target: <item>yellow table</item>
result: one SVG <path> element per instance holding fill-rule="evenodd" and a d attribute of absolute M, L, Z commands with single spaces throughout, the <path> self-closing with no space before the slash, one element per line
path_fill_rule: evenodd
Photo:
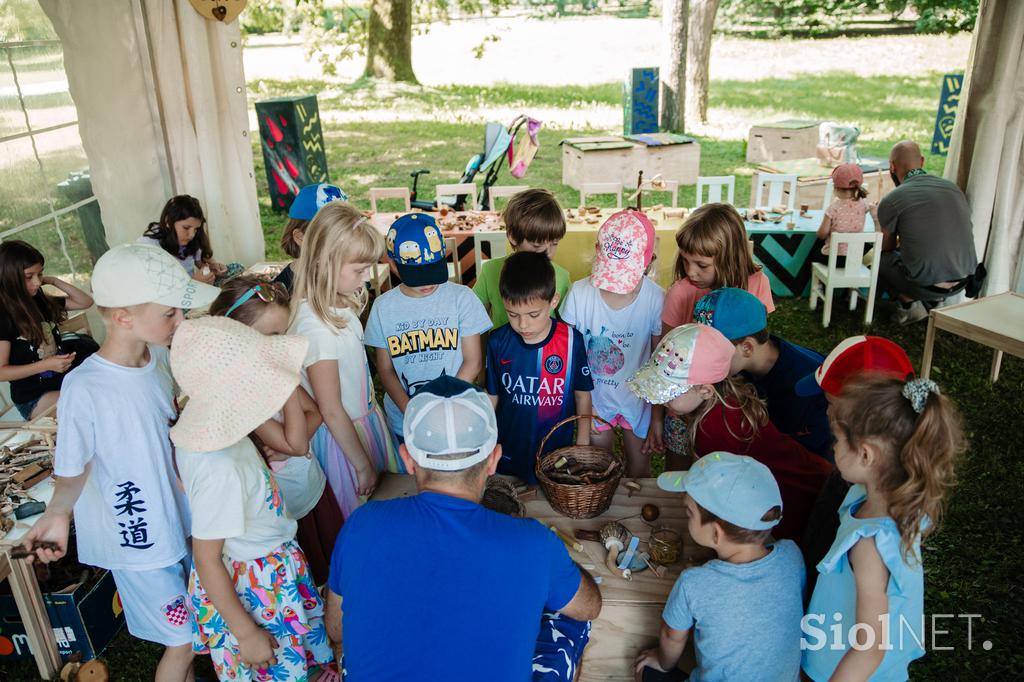
<path fill-rule="evenodd" d="M 606 551 L 600 543 L 583 540 L 583 552 L 569 549 L 571 557 L 600 581 L 603 605 L 600 617 L 593 622 L 590 642 L 584 652 L 579 681 L 633 681 L 633 662 L 640 651 L 657 644 L 663 606 L 682 568 L 702 563 L 712 557 L 709 551 L 694 544 L 686 532 L 687 517 L 681 495 L 659 490 L 654 479 L 637 479 L 642 488 L 630 498 L 621 483 L 610 508 L 600 517 L 584 520 L 569 519 L 554 511 L 539 490 L 536 498 L 526 502 L 526 515 L 549 526 L 553 525 L 571 537 L 575 529 L 599 530 L 608 521 L 619 520 L 642 540 L 639 550 L 645 550 L 650 528 L 638 515 L 644 503 L 657 504 L 661 513 L 655 525 L 666 525 L 683 535 L 683 559 L 667 569 L 660 579 L 649 570 L 638 572 L 630 582 L 612 575 L 605 565 Z M 412 476 L 385 475 L 373 499 L 381 500 L 417 494 Z"/>
<path fill-rule="evenodd" d="M 571 282 L 590 276 L 598 230 L 601 224 L 612 214 L 623 209 L 611 208 L 603 208 L 596 223 L 589 223 L 576 220 L 567 220 L 567 231 L 565 237 L 559 245 L 554 261 L 569 270 Z M 674 282 L 673 269 L 678 251 L 675 241 L 675 234 L 684 221 L 684 217 L 665 217 L 664 211 L 644 211 L 654 223 L 657 241 L 657 256 L 649 276 L 665 289 Z"/>

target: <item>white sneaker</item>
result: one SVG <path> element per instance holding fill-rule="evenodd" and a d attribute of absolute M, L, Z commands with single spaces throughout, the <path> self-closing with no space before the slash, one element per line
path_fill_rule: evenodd
<path fill-rule="evenodd" d="M 929 313 L 921 301 L 915 301 L 908 307 L 898 306 L 892 316 L 892 321 L 899 326 L 909 325 L 927 318 Z"/>

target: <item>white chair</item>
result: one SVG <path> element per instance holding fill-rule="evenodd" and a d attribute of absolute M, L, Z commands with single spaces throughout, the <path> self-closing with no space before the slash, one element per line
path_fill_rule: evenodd
<path fill-rule="evenodd" d="M 616 195 L 616 208 L 622 208 L 622 198 L 623 186 L 621 182 L 604 182 L 602 183 L 583 183 L 580 187 L 580 206 L 586 206 L 586 197 L 597 195 Z"/>
<path fill-rule="evenodd" d="M 374 297 L 378 297 L 385 292 L 391 289 L 391 276 L 390 263 L 385 260 L 384 262 L 378 262 L 373 264 L 371 270 L 371 278 L 367 283 L 369 290 L 373 293 Z"/>
<path fill-rule="evenodd" d="M 488 191 L 488 210 L 492 211 L 496 211 L 496 200 L 500 198 L 509 198 L 525 190 L 529 189 L 529 186 L 491 186 Z"/>
<path fill-rule="evenodd" d="M 810 309 L 815 311 L 818 297 L 824 299 L 823 327 L 829 327 L 834 289 L 850 289 L 850 311 L 855 309 L 858 296 L 858 289 L 867 287 L 868 291 L 865 314 L 865 325 L 872 323 L 877 286 L 880 258 L 874 257 L 870 268 L 863 265 L 864 252 L 867 246 L 873 246 L 875 254 L 880 254 L 883 235 L 881 231 L 857 233 L 831 233 L 829 243 L 829 260 L 827 265 L 820 263 L 812 263 L 810 294 Z M 840 246 L 846 244 L 846 259 L 843 268 L 836 267 Z"/>
<path fill-rule="evenodd" d="M 377 201 L 387 199 L 396 200 L 400 200 L 404 202 L 404 212 L 411 212 L 411 205 L 410 190 L 405 187 L 379 187 L 377 188 L 370 188 L 368 194 L 372 212 L 378 212 Z"/>
<path fill-rule="evenodd" d="M 477 189 L 475 183 L 458 183 L 454 184 L 440 184 L 436 186 L 434 204 L 437 209 L 443 204 L 453 205 L 459 195 L 469 195 L 469 199 L 465 205 L 465 210 L 476 210 L 478 206 L 477 199 Z"/>
<path fill-rule="evenodd" d="M 445 259 L 451 259 L 448 263 L 448 280 L 455 283 L 462 284 L 462 271 L 461 262 L 458 255 L 457 242 L 456 238 L 452 237 L 444 237 L 445 249 Z"/>
<path fill-rule="evenodd" d="M 678 195 L 679 181 L 673 180 L 664 180 L 664 187 L 654 188 L 651 182 L 647 181 L 643 182 L 640 189 L 647 195 L 653 193 L 669 193 L 671 197 L 670 208 L 678 208 Z M 650 205 L 650 201 L 645 200 L 644 205 Z"/>
<path fill-rule="evenodd" d="M 486 243 L 490 245 L 490 259 L 502 257 L 506 255 L 508 250 L 508 241 L 506 232 L 502 231 L 494 232 L 476 232 L 473 234 L 474 244 L 474 260 L 476 276 L 478 279 L 482 272 L 481 267 L 485 260 L 482 247 Z"/>
<path fill-rule="evenodd" d="M 754 193 L 754 209 L 766 208 L 770 209 L 785 204 L 789 210 L 793 210 L 796 204 L 797 182 L 797 176 L 792 174 L 758 173 L 755 180 Z M 767 188 L 767 197 L 762 199 L 763 194 Z M 788 197 L 784 196 L 788 190 Z"/>
<path fill-rule="evenodd" d="M 697 177 L 695 204 L 698 207 L 706 203 L 718 203 L 724 201 L 729 204 L 734 205 L 735 184 L 735 176 L 709 176 Z M 727 191 L 727 198 L 723 199 L 723 189 Z M 706 188 L 707 196 L 706 201 L 702 197 Z"/>
<path fill-rule="evenodd" d="M 829 207 L 832 201 L 834 189 L 834 183 L 830 177 L 827 181 L 824 192 L 823 202 L 822 209 L 826 211 Z"/>

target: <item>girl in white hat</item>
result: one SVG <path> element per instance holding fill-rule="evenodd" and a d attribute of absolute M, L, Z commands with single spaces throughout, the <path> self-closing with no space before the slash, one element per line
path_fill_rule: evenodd
<path fill-rule="evenodd" d="M 326 484 L 326 477 L 317 459 L 310 454 L 310 441 L 316 437 L 329 439 L 330 435 L 314 401 L 302 387 L 298 386 L 281 411 L 255 429 L 253 433 L 281 489 L 287 511 L 298 523 L 297 540 L 308 560 L 315 583 L 320 587 L 327 582 L 332 551 L 343 521 L 335 496 Z M 280 335 L 286 332 L 290 317 L 290 294 L 280 282 L 271 282 L 252 275 L 240 275 L 223 284 L 219 297 L 210 305 L 210 314 L 234 319 L 266 335 Z"/>
<path fill-rule="evenodd" d="M 183 322 L 175 334 L 170 353 L 172 373 L 189 400 L 170 434 L 176 449 L 176 461 L 192 513 L 193 567 L 189 577 L 189 608 L 195 618 L 193 648 L 198 653 L 209 653 L 220 680 L 307 679 L 308 671 L 323 667 L 329 675 L 318 679 L 337 679 L 323 619 L 323 606 L 302 551 L 294 540 L 297 523 L 287 514 L 278 485 L 248 435 L 282 409 L 295 392 L 307 346 L 305 338 L 291 336 L 268 336 L 226 317 L 209 317 Z"/>
<path fill-rule="evenodd" d="M 370 270 L 383 254 L 385 241 L 370 222 L 354 207 L 342 201 L 327 203 L 318 211 L 306 231 L 301 254 L 296 264 L 293 315 L 289 332 L 309 339 L 309 350 L 303 365 L 302 385 L 315 399 L 331 437 L 326 439 L 314 438 L 313 449 L 323 468 L 345 518 L 375 489 L 380 471 L 403 472 L 396 446 L 374 393 L 359 317 L 367 302 L 365 283 L 370 277 Z"/>

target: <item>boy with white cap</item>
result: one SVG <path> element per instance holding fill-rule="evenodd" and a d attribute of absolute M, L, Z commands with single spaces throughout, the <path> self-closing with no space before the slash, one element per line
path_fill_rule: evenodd
<path fill-rule="evenodd" d="M 686 675 L 675 669 L 692 630 L 698 664 L 688 679 L 703 682 L 714 680 L 760 680 L 791 681 L 799 679 L 801 624 L 805 579 L 801 554 L 792 540 L 773 541 L 771 532 L 783 515 L 781 494 L 769 468 L 751 458 L 717 451 L 698 460 L 687 472 L 665 472 L 658 477 L 658 484 L 663 490 L 686 493 L 685 504 L 688 514 L 688 533 L 698 545 L 714 549 L 718 558 L 681 573 L 664 608 L 659 647 L 642 652 L 635 661 L 638 678 L 650 682 L 686 679 Z"/>
<path fill-rule="evenodd" d="M 479 505 L 489 475 L 494 474 L 501 454 L 494 411 L 488 396 L 475 386 L 446 375 L 427 383 L 410 401 L 404 414 L 405 443 L 399 448 L 405 466 L 415 477 L 419 494 L 385 501 L 372 501 L 357 509 L 348 519 L 334 548 L 326 614 L 329 635 L 336 642 L 344 641 L 346 679 L 352 682 L 464 680 L 520 681 L 539 671 L 534 658 L 541 629 L 541 614 L 545 609 L 582 622 L 598 617 L 601 604 L 600 594 L 590 575 L 573 562 L 561 541 L 538 521 L 504 515 Z M 572 679 L 585 635 L 582 643 L 560 642 L 566 650 L 562 679 Z"/>
<path fill-rule="evenodd" d="M 593 412 L 607 423 L 593 421 L 591 444 L 611 450 L 614 443 L 614 427 L 621 429 L 629 476 L 650 476 L 650 450 L 658 448 L 663 428 L 661 408 L 654 408 L 630 392 L 625 382 L 649 356 L 660 340 L 662 304 L 666 292 L 645 275 L 654 258 L 655 232 L 652 224 L 643 213 L 629 209 L 612 214 L 599 229 L 591 277 L 575 282 L 561 309 L 562 319 L 577 329 L 584 337 L 594 389 L 592 393 Z"/>
<path fill-rule="evenodd" d="M 135 636 L 167 647 L 154 675 L 157 681 L 192 679 L 191 620 L 186 607 L 186 579 L 190 557 L 188 538 L 189 508 L 177 482 L 168 428 L 178 416 L 167 348 L 183 316 L 182 311 L 211 304 L 220 290 L 191 278 L 175 259 L 157 246 L 130 244 L 112 248 L 96 262 L 92 279 L 93 296 L 108 331 L 101 348 L 65 378 L 57 408 L 60 430 L 54 461 L 55 493 L 45 513 L 26 536 L 25 544 L 44 563 L 65 555 L 72 511 L 76 522 L 79 562 L 112 570 L 130 631 Z M 39 544 L 45 542 L 57 544 L 56 551 Z"/>

